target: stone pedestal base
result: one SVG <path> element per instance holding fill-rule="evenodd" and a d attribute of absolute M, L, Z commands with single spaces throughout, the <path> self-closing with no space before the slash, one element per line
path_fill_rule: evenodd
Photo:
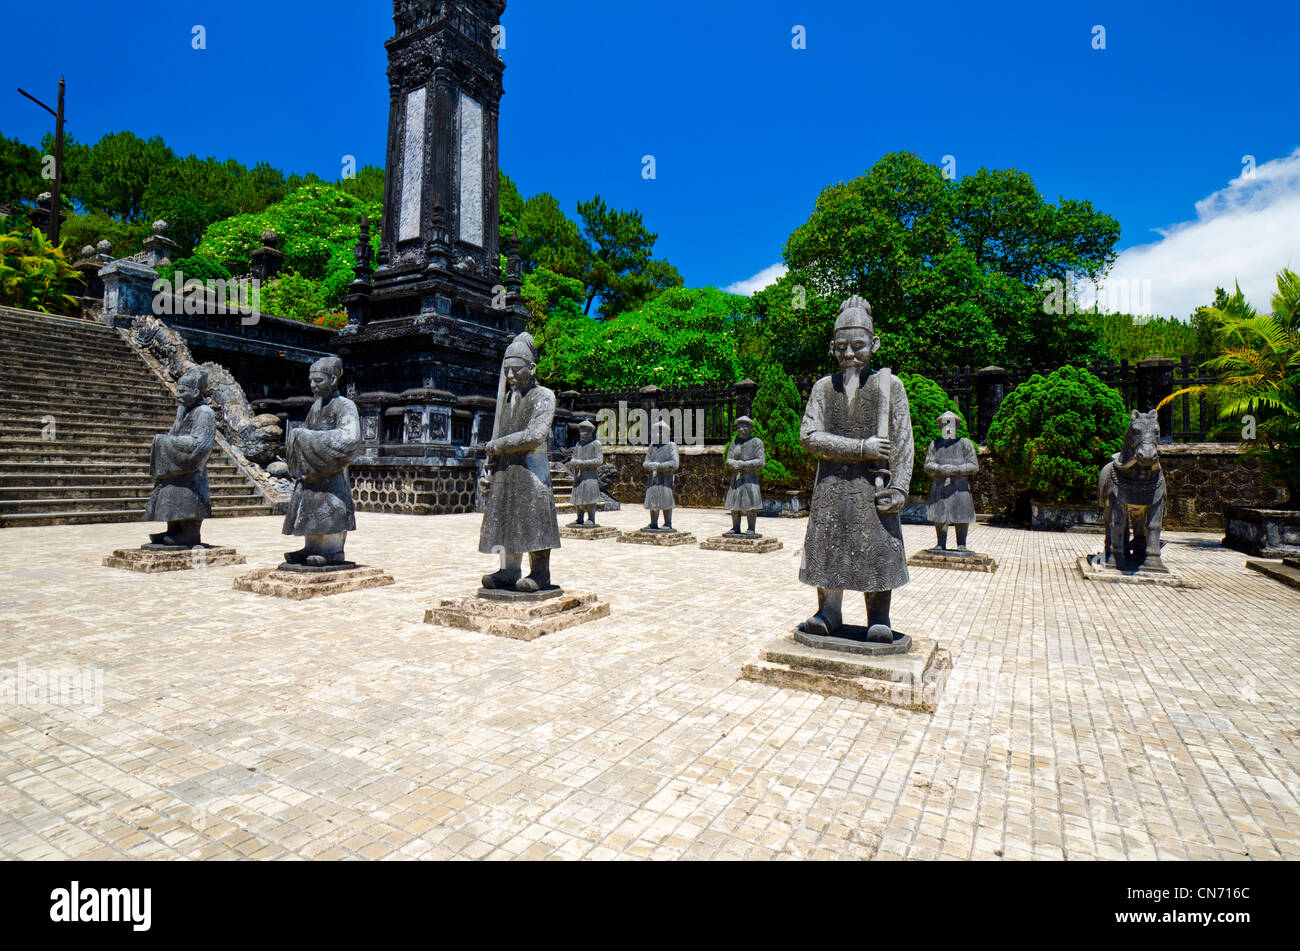
<path fill-rule="evenodd" d="M 663 546 L 673 546 L 691 544 L 695 544 L 697 540 L 690 532 L 675 530 L 671 532 L 660 531 L 652 531 L 644 528 L 631 532 L 619 532 L 617 542 L 643 544 Z"/>
<path fill-rule="evenodd" d="M 595 540 L 613 538 L 619 534 L 618 530 L 612 527 L 603 525 L 598 525 L 593 528 L 566 526 L 560 526 L 560 538 Z"/>
<path fill-rule="evenodd" d="M 1300 559 L 1287 558 L 1282 561 L 1270 561 L 1248 560 L 1245 566 L 1294 588 L 1300 589 Z"/>
<path fill-rule="evenodd" d="M 146 573 L 153 573 L 244 564 L 247 560 L 233 548 L 201 545 L 193 547 L 150 546 L 146 548 L 119 549 L 103 559 L 102 566 Z"/>
<path fill-rule="evenodd" d="M 1083 577 L 1088 580 L 1108 582 L 1138 584 L 1152 584 L 1183 588 L 1199 588 L 1200 585 L 1186 580 L 1179 575 L 1167 570 L 1163 571 L 1146 569 L 1124 570 L 1098 565 L 1093 559 L 1101 560 L 1099 555 L 1085 555 L 1078 558 L 1076 564 Z"/>
<path fill-rule="evenodd" d="M 480 589 L 476 597 L 443 599 L 438 607 L 427 610 L 424 622 L 526 641 L 530 641 L 566 628 L 608 616 L 610 612 L 609 603 L 598 599 L 595 594 L 566 592 L 556 589 L 527 593 L 498 590 Z"/>
<path fill-rule="evenodd" d="M 318 568 L 307 566 L 281 566 L 275 569 L 262 569 L 237 577 L 232 584 L 235 590 L 300 600 L 343 593 L 394 584 L 394 578 L 381 568 L 361 566 L 329 566 Z"/>
<path fill-rule="evenodd" d="M 970 551 L 963 552 L 956 549 L 946 549 L 930 548 L 917 553 L 909 557 L 906 563 L 910 566 L 920 566 L 984 572 L 994 572 L 997 568 L 997 562 L 987 555 Z"/>
<path fill-rule="evenodd" d="M 737 552 L 764 553 L 778 550 L 783 548 L 783 543 L 777 539 L 769 537 L 725 534 L 708 538 L 698 546 L 706 550 L 717 550 Z"/>
<path fill-rule="evenodd" d="M 873 655 L 817 648 L 798 642 L 791 636 L 772 641 L 764 648 L 759 662 L 746 665 L 741 670 L 741 679 L 828 696 L 890 705 L 933 714 L 952 666 L 950 655 L 932 639 L 913 638 L 906 652 Z"/>

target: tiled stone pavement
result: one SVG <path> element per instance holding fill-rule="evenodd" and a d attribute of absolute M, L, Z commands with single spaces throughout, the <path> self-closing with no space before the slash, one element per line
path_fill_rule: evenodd
<path fill-rule="evenodd" d="M 99 567 L 106 553 L 144 536 L 142 524 L 10 529 L 0 531 L 0 687 L 0 849 L 6 858 L 895 858 L 1299 858 L 1300 593 L 1251 571 L 1211 536 L 1169 533 L 1165 559 L 1204 587 L 1191 590 L 1087 583 L 1073 564 L 1101 538 L 975 526 L 970 542 L 999 561 L 996 575 L 918 568 L 894 600 L 899 628 L 942 640 L 956 664 L 935 716 L 798 693 L 736 679 L 763 644 L 812 612 L 813 596 L 796 578 L 804 521 L 762 520 L 787 546 L 769 556 L 567 540 L 554 562 L 560 580 L 610 600 L 611 617 L 527 643 L 422 624 L 423 612 L 440 597 L 471 593 L 492 560 L 476 553 L 478 516 L 359 515 L 349 554 L 394 573 L 396 586 L 297 603 L 230 590 L 235 574 L 274 564 L 290 544 L 273 517 L 208 522 L 206 539 L 239 547 L 249 565 L 147 576 Z M 87 676 L 92 695 L 40 693 L 41 677 L 63 670 Z M 723 513 L 679 510 L 674 522 L 702 537 L 725 523 Z M 639 526 L 645 513 L 631 507 L 603 518 L 622 530 Z M 929 528 L 906 528 L 909 552 L 933 543 Z"/>

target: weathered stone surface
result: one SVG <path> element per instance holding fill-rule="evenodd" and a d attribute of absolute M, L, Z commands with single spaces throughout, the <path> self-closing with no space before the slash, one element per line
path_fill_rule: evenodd
<path fill-rule="evenodd" d="M 1103 551 L 1097 563 L 1121 569 L 1165 570 L 1161 555 L 1161 534 L 1166 503 L 1166 484 L 1158 453 L 1160 426 L 1156 409 L 1145 413 L 1134 410 L 1121 451 L 1102 467 L 1099 478 L 1098 491 L 1106 529 Z"/>
<path fill-rule="evenodd" d="M 155 573 L 244 564 L 247 560 L 232 547 L 206 546 L 169 550 L 138 548 L 119 549 L 103 559 L 103 566 L 145 573 Z"/>
<path fill-rule="evenodd" d="M 807 632 L 800 626 L 792 635 L 796 642 L 806 647 L 838 654 L 843 653 L 865 656 L 882 656 L 903 655 L 912 649 L 912 638 L 906 633 L 892 631 L 893 640 L 888 643 L 867 640 L 868 627 L 860 625 L 845 624 L 833 634 L 826 635 Z"/>
<path fill-rule="evenodd" d="M 593 527 L 578 527 L 566 525 L 560 528 L 560 534 L 561 538 L 588 540 L 601 540 L 616 537 L 619 533 L 617 529 L 607 525 L 597 525 Z"/>
<path fill-rule="evenodd" d="M 992 572 L 997 570 L 997 562 L 988 555 L 971 551 L 964 552 L 954 549 L 943 549 L 931 548 L 916 553 L 908 558 L 908 566 L 919 566 L 969 571 Z"/>
<path fill-rule="evenodd" d="M 1138 569 L 1128 570 L 1102 566 L 1096 563 L 1097 555 L 1082 555 L 1075 561 L 1079 571 L 1086 580 L 1132 584 L 1154 584 L 1182 588 L 1200 588 L 1199 584 L 1187 580 L 1177 573 L 1167 570 Z"/>
<path fill-rule="evenodd" d="M 377 567 L 358 567 L 339 571 L 308 572 L 296 570 L 262 569 L 237 577 L 233 584 L 234 589 L 259 594 L 286 598 L 297 601 L 395 584 L 392 575 Z"/>
<path fill-rule="evenodd" d="M 677 531 L 668 532 L 662 531 L 651 531 L 643 528 L 632 532 L 623 531 L 618 534 L 618 541 L 624 543 L 631 543 L 664 546 L 668 547 L 691 544 L 695 544 L 697 540 L 691 532 Z"/>
<path fill-rule="evenodd" d="M 530 641 L 566 628 L 608 616 L 610 612 L 609 602 L 601 601 L 594 593 L 563 592 L 536 600 L 511 601 L 493 597 L 452 598 L 442 600 L 437 608 L 428 609 L 423 620 L 427 623 L 459 628 L 519 640 Z"/>
<path fill-rule="evenodd" d="M 1293 588 L 1300 589 L 1300 564 L 1294 559 L 1285 559 L 1281 561 L 1271 561 L 1249 560 L 1245 563 L 1247 567 L 1283 583 Z"/>
<path fill-rule="evenodd" d="M 948 652 L 929 639 L 917 639 L 907 654 L 868 658 L 839 652 L 821 650 L 796 643 L 791 637 L 768 643 L 759 662 L 744 665 L 741 672 L 742 679 L 784 688 L 802 690 L 825 696 L 896 706 L 919 712 L 934 713 L 952 665 Z"/>
<path fill-rule="evenodd" d="M 1268 558 L 1300 556 L 1300 510 L 1263 509 L 1232 506 L 1224 506 L 1225 530 L 1224 545 L 1243 552 Z"/>
<path fill-rule="evenodd" d="M 720 507 L 725 497 L 729 482 L 723 462 L 725 447 L 678 445 L 679 468 L 675 474 L 673 489 L 674 502 L 677 507 Z M 607 490 L 612 497 L 622 503 L 635 504 L 639 509 L 643 504 L 650 475 L 641 467 L 647 447 L 637 446 L 605 445 L 604 450 L 605 462 L 614 466 L 613 480 Z"/>
<path fill-rule="evenodd" d="M 780 540 L 769 537 L 750 537 L 725 534 L 708 538 L 698 546 L 703 549 L 750 553 L 765 553 L 783 549 L 783 544 Z"/>

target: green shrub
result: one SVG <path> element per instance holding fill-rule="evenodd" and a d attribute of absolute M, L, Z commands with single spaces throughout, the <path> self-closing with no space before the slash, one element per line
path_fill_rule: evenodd
<path fill-rule="evenodd" d="M 796 473 L 809 467 L 810 456 L 799 443 L 800 426 L 804 403 L 792 378 L 777 363 L 765 362 L 760 366 L 757 376 L 758 389 L 753 400 L 752 415 L 755 421 L 754 434 L 762 440 L 765 448 L 766 464 L 760 475 L 764 487 L 777 488 L 788 487 L 795 481 Z"/>
<path fill-rule="evenodd" d="M 987 442 L 1001 471 L 1010 478 L 1025 482 L 1034 495 L 1056 503 L 1070 499 L 1092 499 L 1099 470 L 1107 459 L 1121 448 L 1130 420 L 1119 393 L 1085 370 L 1066 365 L 1047 376 L 1035 374 L 1006 397 L 990 425 Z"/>
<path fill-rule="evenodd" d="M 259 298 L 260 311 L 266 315 L 305 322 L 313 322 L 327 310 L 321 283 L 302 276 L 292 271 L 284 272 L 261 286 Z"/>
<path fill-rule="evenodd" d="M 914 461 L 909 491 L 913 494 L 928 494 L 932 479 L 924 470 L 924 462 L 930 443 L 940 435 L 940 426 L 936 418 L 949 409 L 961 416 L 960 408 L 937 383 L 919 374 L 901 373 L 899 377 L 907 392 L 912 424 L 914 444 Z M 958 435 L 962 437 L 970 436 L 964 421 L 959 424 Z"/>
<path fill-rule="evenodd" d="M 62 246 L 51 245 L 39 229 L 29 228 L 0 235 L 0 305 L 52 313 L 75 315 L 79 314 L 79 301 L 68 292 L 81 289 L 83 279 L 67 260 Z"/>

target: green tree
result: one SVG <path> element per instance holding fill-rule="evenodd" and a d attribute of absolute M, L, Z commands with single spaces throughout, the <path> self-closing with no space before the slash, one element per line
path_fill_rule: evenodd
<path fill-rule="evenodd" d="M 93 147 L 65 141 L 64 162 L 67 179 L 66 192 L 76 205 L 90 212 L 99 212 L 121 221 L 138 222 L 146 215 L 146 197 L 154 177 L 172 168 L 179 159 L 160 137 L 143 140 L 129 131 L 105 134 Z"/>
<path fill-rule="evenodd" d="M 826 188 L 818 198 L 812 216 L 789 237 L 784 252 L 786 264 L 812 282 L 809 290 L 833 301 L 858 293 L 871 300 L 882 340 L 881 364 L 907 370 L 950 364 L 977 366 L 996 361 L 1015 364 L 1095 358 L 1099 350 L 1086 322 L 1080 315 L 1047 313 L 1041 286 L 1048 279 L 1066 280 L 1070 274 L 1099 279 L 1114 260 L 1119 224 L 1081 200 L 1047 204 L 1023 172 L 981 170 L 958 183 L 946 179 L 940 169 L 907 152 L 885 155 L 861 177 Z"/>
<path fill-rule="evenodd" d="M 665 260 L 651 258 L 658 235 L 646 229 L 640 212 L 612 209 L 598 196 L 578 205 L 582 237 L 586 246 L 583 277 L 587 290 L 586 313 L 590 313 L 593 304 L 597 302 L 600 315 L 606 320 L 635 307 L 668 287 L 681 287 L 683 282 L 675 268 Z"/>
<path fill-rule="evenodd" d="M 1277 276 L 1277 289 L 1271 298 L 1271 314 L 1262 314 L 1249 304 L 1238 285 L 1231 297 L 1221 292 L 1206 315 L 1214 328 L 1219 354 L 1203 365 L 1219 375 L 1217 382 L 1180 389 L 1161 402 L 1162 407 L 1185 395 L 1205 395 L 1222 420 L 1216 434 L 1241 430 L 1245 416 L 1255 419 L 1255 438 L 1245 441 L 1249 451 L 1261 457 L 1277 481 L 1287 486 L 1292 506 L 1300 505 L 1300 275 L 1285 268 Z"/>
<path fill-rule="evenodd" d="M 519 220 L 523 210 L 524 200 L 515 182 L 499 168 L 498 202 L 499 208 L 499 247 L 504 252 L 509 246 L 510 241 L 519 228 Z"/>
<path fill-rule="evenodd" d="M 801 446 L 799 438 L 804 401 L 789 374 L 777 363 L 767 361 L 760 365 L 755 382 L 759 385 L 753 401 L 754 434 L 764 442 L 766 463 L 760 475 L 764 485 L 770 487 L 789 487 L 810 470 L 811 457 Z"/>
<path fill-rule="evenodd" d="M 959 407 L 939 384 L 919 374 L 903 373 L 898 375 L 907 392 L 914 439 L 914 462 L 909 492 L 913 494 L 928 494 L 932 479 L 924 469 L 924 462 L 930 443 L 942 433 L 937 417 L 949 410 L 961 416 Z M 958 427 L 958 436 L 969 437 L 964 418 Z"/>
<path fill-rule="evenodd" d="M 283 174 L 264 162 L 249 170 L 233 159 L 223 161 L 191 155 L 153 174 L 143 199 L 144 208 L 150 220 L 163 219 L 170 224 L 169 237 L 178 244 L 183 255 L 193 249 L 209 226 L 237 215 L 255 214 L 285 196 L 285 184 Z"/>
<path fill-rule="evenodd" d="M 30 205 L 40 193 L 49 190 L 49 184 L 41 177 L 43 156 L 40 150 L 17 139 L 0 135 L 0 205 L 17 209 L 19 205 Z"/>
<path fill-rule="evenodd" d="M 792 270 L 772 284 L 754 294 L 752 300 L 758 319 L 758 328 L 765 345 L 766 353 L 790 374 L 821 376 L 833 365 L 829 350 L 835 320 L 838 315 L 839 302 L 820 294 L 812 277 Z"/>
<path fill-rule="evenodd" d="M 520 206 L 518 222 L 521 261 L 526 272 L 542 268 L 570 278 L 582 279 L 587 252 L 577 224 L 565 215 L 556 199 L 548 193 L 543 192 L 531 197 Z M 584 308 L 586 304 L 586 295 L 584 291 Z"/>
<path fill-rule="evenodd" d="M 1095 498 L 1095 485 L 1101 465 L 1121 448 L 1130 420 L 1119 394 L 1086 370 L 1066 365 L 1047 376 L 1035 374 L 1008 395 L 992 420 L 986 441 L 1000 469 L 1011 479 L 1025 482 L 1032 493 L 1050 502 Z"/>

